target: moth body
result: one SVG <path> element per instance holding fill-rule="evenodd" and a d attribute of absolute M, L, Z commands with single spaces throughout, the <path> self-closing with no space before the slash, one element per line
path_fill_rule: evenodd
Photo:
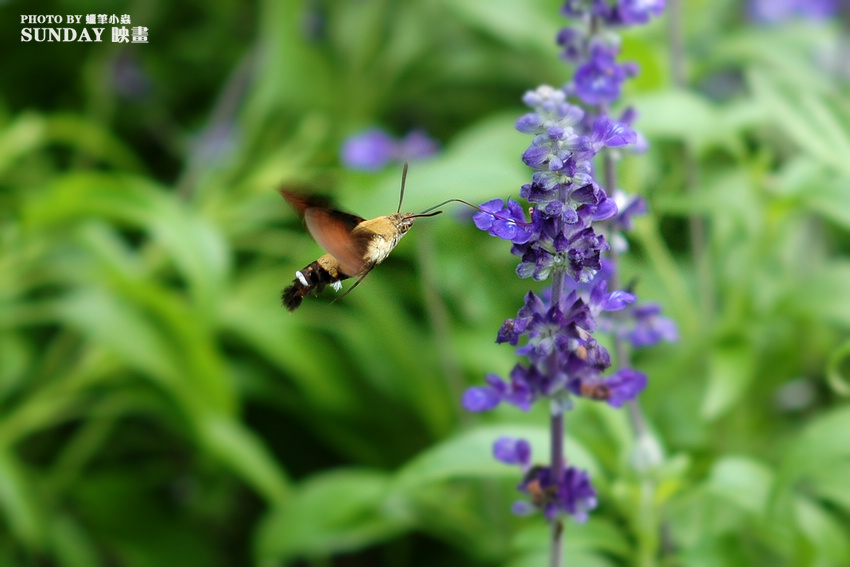
<path fill-rule="evenodd" d="M 401 194 L 397 213 L 378 217 L 369 220 L 336 209 L 328 199 L 306 196 L 283 189 L 279 192 L 303 220 L 310 234 L 327 253 L 301 270 L 297 271 L 295 280 L 282 293 L 283 304 L 291 313 L 300 305 L 304 297 L 314 292 L 318 294 L 329 284 L 338 290 L 343 280 L 357 277 L 356 281 L 343 295 L 347 294 L 357 286 L 375 266 L 385 260 L 413 225 L 416 218 L 435 216 L 443 211 L 430 212 L 436 207 L 418 214 L 400 212 L 404 193 L 404 187 L 408 166 L 406 162 L 402 174 Z"/>
<path fill-rule="evenodd" d="M 364 259 L 366 263 L 372 266 L 379 264 L 386 259 L 402 238 L 414 224 L 415 218 L 412 213 L 397 213 L 364 221 L 357 226 L 352 233 L 356 239 L 361 233 L 367 244 Z"/>

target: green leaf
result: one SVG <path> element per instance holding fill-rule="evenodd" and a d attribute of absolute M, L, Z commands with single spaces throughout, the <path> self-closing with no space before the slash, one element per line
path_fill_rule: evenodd
<path fill-rule="evenodd" d="M 613 555 L 624 559 L 628 558 L 632 545 L 623 531 L 614 524 L 605 519 L 592 514 L 589 520 L 585 523 L 581 524 L 567 520 L 565 524 L 565 559 L 570 558 L 577 552 L 591 552 L 596 551 Z M 550 535 L 550 528 L 549 524 L 535 522 L 520 530 L 512 542 L 513 546 L 520 552 L 528 552 L 544 549 L 548 550 Z"/>
<path fill-rule="evenodd" d="M 808 274 L 805 289 L 806 300 L 801 302 L 799 291 L 793 290 L 785 305 L 789 311 L 806 320 L 816 321 L 818 325 L 829 324 L 835 324 L 845 329 L 850 328 L 850 288 L 847 284 L 850 279 L 850 262 L 834 258 L 830 263 L 822 266 L 812 273 Z"/>
<path fill-rule="evenodd" d="M 221 415 L 207 415 L 201 419 L 198 428 L 205 447 L 234 470 L 272 505 L 284 504 L 290 492 L 288 481 L 273 456 L 255 433 L 233 418 Z"/>
<path fill-rule="evenodd" d="M 0 443 L 0 508 L 5 518 L 4 523 L 17 539 L 32 551 L 39 549 L 44 544 L 45 536 L 45 526 L 43 522 L 43 513 L 40 509 L 35 499 L 35 495 L 30 484 L 31 477 L 27 475 L 16 457 L 4 443 Z"/>
<path fill-rule="evenodd" d="M 850 459 L 832 462 L 828 467 L 823 467 L 818 470 L 812 471 L 807 480 L 806 487 L 808 491 L 833 504 L 844 509 L 845 513 L 850 513 Z"/>
<path fill-rule="evenodd" d="M 157 380 L 169 390 L 179 389 L 180 366 L 177 357 L 153 323 L 135 304 L 128 303 L 111 294 L 93 288 L 70 293 L 57 304 L 58 316 L 68 325 L 81 331 L 91 341 L 117 354 L 129 366 Z"/>
<path fill-rule="evenodd" d="M 774 478 L 773 471 L 765 465 L 749 457 L 729 455 L 723 457 L 713 465 L 707 484 L 708 489 L 718 497 L 758 517 L 765 511 L 769 494 Z"/>
<path fill-rule="evenodd" d="M 282 285 L 279 272 L 269 269 L 245 273 L 226 297 L 221 308 L 221 325 L 241 339 L 252 351 L 257 352 L 278 368 L 284 371 L 288 379 L 292 380 L 311 407 L 330 413 L 351 413 L 357 410 L 357 398 L 350 393 L 350 380 L 345 379 L 349 370 L 335 345 L 326 340 L 322 340 L 312 329 L 308 328 L 297 317 L 302 314 L 289 314 L 280 306 L 279 291 Z M 323 364 L 316 364 L 315 360 L 321 360 Z"/>
<path fill-rule="evenodd" d="M 514 0 L 491 0 L 485 3 L 474 0 L 451 0 L 441 3 L 443 8 L 453 17 L 464 22 L 468 25 L 484 32 L 501 42 L 505 42 L 515 48 L 524 49 L 532 48 L 543 53 L 549 52 L 554 55 L 555 49 L 551 39 L 556 36 L 558 29 L 558 22 L 547 9 L 549 5 L 531 4 L 524 6 L 522 17 L 517 17 Z"/>
<path fill-rule="evenodd" d="M 173 261 L 176 269 L 186 280 L 202 308 L 199 313 L 213 312 L 222 295 L 229 266 L 229 253 L 222 235 L 196 212 L 190 210 L 162 187 L 143 179 L 130 176 L 115 176 L 93 173 L 72 173 L 58 179 L 47 192 L 29 202 L 24 212 L 28 226 L 33 229 L 64 226 L 71 222 L 80 222 L 94 216 L 120 225 L 127 224 L 148 231 L 152 238 Z"/>
<path fill-rule="evenodd" d="M 848 369 L 850 369 L 850 340 L 843 343 L 831 352 L 829 356 L 826 372 L 829 385 L 835 392 L 845 397 L 850 395 L 850 376 L 848 376 Z"/>
<path fill-rule="evenodd" d="M 98 567 L 100 563 L 98 546 L 91 540 L 86 531 L 87 526 L 66 514 L 57 514 L 52 518 L 50 526 L 50 537 L 56 556 L 61 557 L 62 567 Z"/>
<path fill-rule="evenodd" d="M 794 516 L 799 530 L 814 548 L 819 558 L 828 565 L 846 565 L 850 557 L 850 542 L 847 529 L 846 521 L 836 517 L 818 504 L 806 498 L 798 497 L 794 503 Z"/>
<path fill-rule="evenodd" d="M 602 555 L 583 552 L 579 551 L 575 552 L 565 549 L 563 563 L 565 565 L 574 565 L 584 567 L 615 567 L 616 563 Z M 512 560 L 506 564 L 509 567 L 539 567 L 550 564 L 550 556 L 549 552 L 534 552 L 522 556 Z"/>
<path fill-rule="evenodd" d="M 314 476 L 294 490 L 286 506 L 275 509 L 264 519 L 259 529 L 256 543 L 257 555 L 264 560 L 276 559 L 284 560 L 296 557 L 326 557 L 333 554 L 361 549 L 396 536 L 409 527 L 382 507 L 390 482 L 386 473 L 365 469 L 346 469 Z"/>
<path fill-rule="evenodd" d="M 46 127 L 46 121 L 41 115 L 29 112 L 19 114 L 16 119 L 0 132 L 0 174 L 4 174 L 9 167 L 13 164 L 15 160 L 39 147 L 45 141 Z"/>
<path fill-rule="evenodd" d="M 747 75 L 749 83 L 757 99 L 761 102 L 783 131 L 797 144 L 813 158 L 828 164 L 844 174 L 850 174 L 850 162 L 846 159 L 850 152 L 850 133 L 846 125 L 846 116 L 842 116 L 843 112 L 822 94 L 803 88 L 793 82 L 780 80 L 766 73 L 751 68 Z"/>
<path fill-rule="evenodd" d="M 777 493 L 808 481 L 811 477 L 836 464 L 843 464 L 850 460 L 850 408 L 842 407 L 818 416 L 812 420 L 790 445 L 784 455 L 779 471 Z"/>
<path fill-rule="evenodd" d="M 701 418 L 711 421 L 719 417 L 740 401 L 755 376 L 755 355 L 752 346 L 741 340 L 720 344 L 710 351 L 708 378 L 708 388 L 701 407 Z"/>
<path fill-rule="evenodd" d="M 640 112 L 635 127 L 649 138 L 666 138 L 683 142 L 692 148 L 696 153 L 700 153 L 712 147 L 731 148 L 737 144 L 737 136 L 743 126 L 739 106 L 730 105 L 728 108 L 718 107 L 707 99 L 690 91 L 676 90 L 665 90 L 650 94 L 634 96 L 634 105 Z M 759 116 L 758 109 L 748 107 L 747 121 L 757 121 Z"/>
<path fill-rule="evenodd" d="M 399 489 L 412 489 L 435 482 L 461 478 L 512 478 L 518 476 L 517 468 L 506 465 L 493 458 L 492 449 L 493 444 L 499 437 L 512 437 L 525 439 L 532 445 L 532 462 L 549 462 L 549 428 L 523 425 L 494 425 L 480 427 L 461 433 L 430 448 L 400 470 L 396 482 Z M 570 464 L 586 471 L 593 477 L 598 473 L 598 467 L 594 459 L 586 449 L 569 437 L 566 442 L 565 454 Z"/>

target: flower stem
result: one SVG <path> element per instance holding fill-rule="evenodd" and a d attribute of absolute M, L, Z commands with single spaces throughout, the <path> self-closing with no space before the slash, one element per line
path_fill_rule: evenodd
<path fill-rule="evenodd" d="M 551 454 L 553 477 L 556 479 L 562 479 L 564 470 L 564 455 L 563 451 L 564 437 L 564 414 L 560 409 L 553 412 L 551 416 Z M 562 518 L 556 516 L 551 523 L 550 567 L 561 567 L 563 555 L 563 522 Z"/>
<path fill-rule="evenodd" d="M 553 477 L 558 484 L 563 477 L 565 468 L 564 444 L 565 426 L 563 408 L 559 405 L 551 407 L 550 433 L 551 439 L 550 451 L 551 469 Z M 563 522 L 561 518 L 556 516 L 551 523 L 550 567 L 558 567 L 562 566 L 563 550 Z M 553 272 L 552 287 L 550 307 L 560 306 L 564 283 L 565 273 L 562 269 Z M 568 198 L 567 186 L 561 186 L 559 190 L 559 197 L 562 202 L 566 202 Z M 553 374 L 557 372 L 557 355 L 554 354 L 550 370 Z M 558 231 L 564 231 L 564 218 L 558 218 Z"/>

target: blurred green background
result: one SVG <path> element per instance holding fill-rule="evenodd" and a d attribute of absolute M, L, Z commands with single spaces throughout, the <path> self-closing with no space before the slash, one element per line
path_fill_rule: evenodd
<path fill-rule="evenodd" d="M 476 202 L 514 195 L 531 174 L 518 159 L 529 140 L 512 129 L 524 90 L 568 80 L 552 38 L 564 24 L 558 1 L 391 0 L 198 1 L 6 0 L 0 11 L 0 566 L 319 566 L 544 565 L 548 549 L 543 520 L 510 516 L 518 472 L 491 459 L 490 443 L 504 433 L 533 439 L 538 460 L 546 458 L 546 408 L 524 414 L 508 407 L 485 415 L 464 415 L 459 402 L 463 390 L 490 372 L 506 375 L 516 359 L 510 346 L 494 344 L 497 329 L 540 284 L 517 280 L 507 245 L 476 230 L 460 207 L 418 223 L 395 251 L 354 293 L 331 305 L 331 291 L 290 315 L 280 305 L 280 289 L 321 252 L 277 193 L 282 184 L 312 185 L 362 217 L 385 215 L 397 207 L 400 165 L 367 175 L 340 167 L 339 147 L 347 136 L 377 125 L 398 136 L 419 127 L 441 142 L 439 156 L 410 164 L 405 210 L 418 211 L 452 197 Z M 583 402 L 567 417 L 568 460 L 590 471 L 601 501 L 587 525 L 567 525 L 567 565 L 709 565 L 850 566 L 850 410 L 847 405 L 850 334 L 850 111 L 845 32 L 837 22 L 752 24 L 741 1 L 685 0 L 682 16 L 623 33 L 623 57 L 642 67 L 623 95 L 642 115 L 636 126 L 651 142 L 649 153 L 620 161 L 620 186 L 647 199 L 652 212 L 638 221 L 621 269 L 642 300 L 658 301 L 680 327 L 681 340 L 634 354 L 634 365 L 651 377 L 640 402 L 658 442 L 659 462 L 638 467 L 626 413 Z M 20 42 L 21 14 L 130 14 L 134 24 L 149 27 L 149 44 Z"/>

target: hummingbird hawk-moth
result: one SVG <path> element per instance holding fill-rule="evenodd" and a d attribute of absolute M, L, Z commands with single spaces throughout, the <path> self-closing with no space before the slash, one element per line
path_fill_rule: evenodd
<path fill-rule="evenodd" d="M 429 212 L 442 204 L 418 214 L 400 212 L 403 199 L 407 167 L 405 163 L 402 178 L 401 195 L 398 209 L 396 213 L 367 220 L 361 217 L 340 211 L 327 199 L 312 197 L 282 189 L 280 193 L 303 220 L 309 233 L 327 253 L 295 273 L 296 278 L 282 293 L 282 303 L 291 312 L 299 307 L 304 297 L 314 293 L 319 294 L 328 284 L 338 291 L 343 280 L 350 278 L 358 278 L 342 297 L 353 290 L 375 266 L 387 258 L 402 237 L 413 225 L 416 218 L 435 216 L 443 211 Z"/>

